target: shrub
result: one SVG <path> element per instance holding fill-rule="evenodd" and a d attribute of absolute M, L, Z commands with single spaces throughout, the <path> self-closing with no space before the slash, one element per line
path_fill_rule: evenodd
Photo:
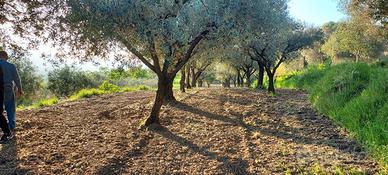
<path fill-rule="evenodd" d="M 100 90 L 112 93 L 114 92 L 118 92 L 120 88 L 119 87 L 119 86 L 112 84 L 107 81 L 105 81 L 99 86 L 99 90 Z"/>
<path fill-rule="evenodd" d="M 153 73 L 149 70 L 138 67 L 133 67 L 135 68 L 130 68 L 128 71 L 129 77 L 135 79 L 151 79 L 155 77 L 154 73 Z"/>
<path fill-rule="evenodd" d="M 126 87 L 122 89 L 122 92 L 129 92 L 133 91 L 146 90 L 144 91 L 148 90 L 152 90 L 152 88 L 148 86 L 140 85 L 138 86 L 130 87 Z"/>
<path fill-rule="evenodd" d="M 91 89 L 83 89 L 78 92 L 75 94 L 69 97 L 71 98 L 68 99 L 73 100 L 75 100 L 83 98 L 89 98 L 93 96 L 101 95 L 107 93 L 104 91 L 99 89 L 95 89 L 93 88 Z"/>
<path fill-rule="evenodd" d="M 54 98 L 47 99 L 43 99 L 32 105 L 33 108 L 37 108 L 41 107 L 50 106 L 57 104 L 59 101 L 57 97 L 52 97 Z"/>
<path fill-rule="evenodd" d="M 54 71 L 49 72 L 48 77 L 48 89 L 54 94 L 59 97 L 66 97 L 82 89 L 86 88 L 90 88 L 91 84 L 92 85 L 91 81 L 88 77 L 85 72 L 80 71 L 76 70 L 75 69 L 68 66 L 65 66 L 65 67 L 53 70 Z"/>

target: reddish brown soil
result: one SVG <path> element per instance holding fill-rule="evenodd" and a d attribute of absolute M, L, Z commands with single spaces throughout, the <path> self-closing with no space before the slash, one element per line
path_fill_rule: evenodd
<path fill-rule="evenodd" d="M 123 93 L 63 103 L 55 106 L 18 112 L 16 140 L 1 145 L 0 164 L 0 174 L 145 174 L 262 174 L 333 173 L 338 170 L 352 172 L 361 171 L 367 174 L 374 174 L 378 169 L 376 163 L 369 158 L 364 150 L 328 119 L 316 113 L 308 103 L 307 96 L 304 92 L 291 90 L 279 90 L 277 96 L 271 96 L 264 92 L 254 91 L 246 89 L 232 89 L 213 88 L 192 90 L 187 94 L 177 94 L 180 102 L 163 107 L 161 115 L 163 128 L 151 131 L 138 131 L 138 122 L 147 115 L 152 104 L 154 92 L 139 92 Z"/>

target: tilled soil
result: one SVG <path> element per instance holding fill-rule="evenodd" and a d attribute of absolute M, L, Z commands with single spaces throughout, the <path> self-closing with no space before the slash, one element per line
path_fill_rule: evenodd
<path fill-rule="evenodd" d="M 147 131 L 138 131 L 138 122 L 148 114 L 152 104 L 154 92 L 135 92 L 115 94 L 72 102 L 66 102 L 55 106 L 18 112 L 17 131 L 15 140 L 1 146 L 0 163 L 0 174 L 159 174 L 287 174 L 312 173 L 332 174 L 340 172 L 362 172 L 366 174 L 375 174 L 378 170 L 377 164 L 369 158 L 364 149 L 348 137 L 347 133 L 327 118 L 315 112 L 309 103 L 305 92 L 292 90 L 279 90 L 275 97 L 264 92 L 241 89 L 210 88 L 193 90 L 186 94 L 177 94 L 179 102 L 164 106 L 161 113 L 162 129 Z"/>

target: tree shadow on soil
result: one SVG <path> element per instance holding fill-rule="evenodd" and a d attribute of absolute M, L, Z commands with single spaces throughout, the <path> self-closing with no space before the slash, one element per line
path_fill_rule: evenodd
<path fill-rule="evenodd" d="M 315 129 L 319 128 L 319 123 L 308 122 L 308 126 L 303 124 L 302 129 L 295 128 L 288 126 L 281 122 L 272 121 L 263 121 L 257 118 L 257 125 L 246 124 L 243 120 L 245 118 L 241 114 L 233 113 L 231 117 L 212 113 L 189 105 L 181 102 L 178 102 L 174 107 L 178 109 L 211 119 L 212 120 L 217 120 L 233 126 L 240 126 L 246 129 L 249 133 L 258 132 L 264 135 L 278 138 L 286 140 L 290 140 L 296 143 L 328 146 L 338 150 L 338 151 L 352 155 L 354 157 L 361 156 L 357 153 L 362 151 L 361 147 L 355 142 L 348 139 L 344 137 L 334 133 L 327 139 L 318 138 L 314 137 L 308 137 L 311 133 L 320 132 Z M 270 124 L 273 128 L 264 128 L 260 127 L 260 123 Z"/>
<path fill-rule="evenodd" d="M 13 139 L 5 143 L 1 143 L 0 145 L 1 149 L 0 154 L 0 175 L 23 174 L 25 174 L 29 172 L 31 170 L 20 168 L 18 165 L 17 145 L 17 139 L 15 136 Z"/>
<path fill-rule="evenodd" d="M 142 152 L 141 149 L 147 146 L 151 138 L 148 136 L 139 136 L 141 137 L 139 141 L 135 144 L 133 146 L 127 153 L 119 157 L 116 157 L 110 160 L 109 160 L 108 164 L 98 169 L 95 174 L 102 175 L 112 175 L 121 174 L 128 168 L 128 164 L 131 157 L 137 157 L 142 156 Z M 127 139 L 123 139 L 123 145 L 128 145 L 128 143 Z"/>
<path fill-rule="evenodd" d="M 184 138 L 173 133 L 166 128 L 164 126 L 163 128 L 153 131 L 164 137 L 181 145 L 189 148 L 193 151 L 197 153 L 207 157 L 210 159 L 215 160 L 222 163 L 222 167 L 219 167 L 224 171 L 222 172 L 226 172 L 236 174 L 242 174 L 246 175 L 250 174 L 248 171 L 248 166 L 249 168 L 248 162 L 242 159 L 238 158 L 234 160 L 230 160 L 230 158 L 225 156 L 221 156 L 218 154 L 210 151 L 197 145 L 191 141 Z"/>

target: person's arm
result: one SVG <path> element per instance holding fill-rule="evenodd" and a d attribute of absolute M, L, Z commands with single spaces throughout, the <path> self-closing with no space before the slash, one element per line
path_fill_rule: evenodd
<path fill-rule="evenodd" d="M 22 87 L 20 78 L 17 70 L 15 66 L 13 64 L 13 71 L 12 76 L 14 83 L 15 83 L 18 90 L 17 89 L 17 94 L 20 95 L 21 95 L 23 91 L 22 92 Z"/>

